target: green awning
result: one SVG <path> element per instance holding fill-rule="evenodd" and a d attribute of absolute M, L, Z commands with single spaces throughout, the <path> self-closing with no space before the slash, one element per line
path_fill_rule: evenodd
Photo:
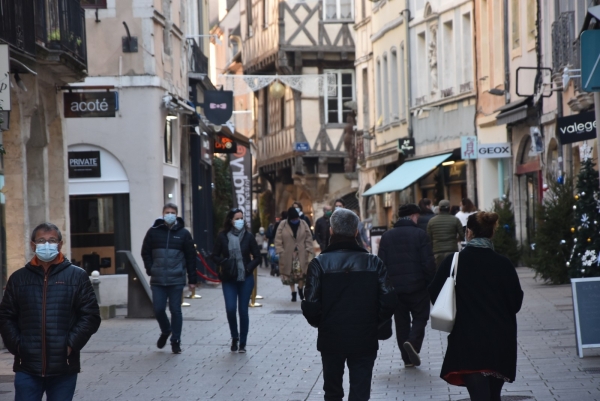
<path fill-rule="evenodd" d="M 410 161 L 404 163 L 371 188 L 362 194 L 362 196 L 368 196 L 391 192 L 401 191 L 428 173 L 450 157 L 452 153 L 439 155 L 421 159 Z"/>

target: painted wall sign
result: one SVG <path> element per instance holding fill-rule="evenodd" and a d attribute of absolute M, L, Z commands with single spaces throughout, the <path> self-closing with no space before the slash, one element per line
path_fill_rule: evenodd
<path fill-rule="evenodd" d="M 69 174 L 69 178 L 97 178 L 101 177 L 100 151 L 82 151 L 80 152 L 68 152 Z"/>
<path fill-rule="evenodd" d="M 64 92 L 64 114 L 65 118 L 105 117 L 115 117 L 116 110 L 118 109 L 117 92 Z"/>
<path fill-rule="evenodd" d="M 238 147 L 235 141 L 232 139 L 223 135 L 218 135 L 217 133 L 214 143 L 214 153 L 236 153 Z"/>
<path fill-rule="evenodd" d="M 414 138 L 400 138 L 398 141 L 398 148 L 400 152 L 404 154 L 404 156 L 408 156 L 415 155 L 415 142 Z"/>
<path fill-rule="evenodd" d="M 511 147 L 511 143 L 496 143 L 484 144 L 480 143 L 477 145 L 478 151 L 477 149 L 478 158 L 507 158 L 512 156 Z"/>
<path fill-rule="evenodd" d="M 477 136 L 461 136 L 461 159 L 465 160 L 470 159 L 477 159 Z"/>
<path fill-rule="evenodd" d="M 0 109 L 5 110 L 11 110 L 10 91 L 10 77 L 9 54 L 9 45 L 5 44 L 0 44 Z"/>
<path fill-rule="evenodd" d="M 596 139 L 597 120 L 596 122 L 595 112 L 591 111 L 591 112 L 582 113 L 566 117 L 557 118 L 557 133 L 562 145 L 582 141 Z"/>

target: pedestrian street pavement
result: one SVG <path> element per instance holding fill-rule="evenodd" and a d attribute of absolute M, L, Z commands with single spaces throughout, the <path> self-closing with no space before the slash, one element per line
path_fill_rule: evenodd
<path fill-rule="evenodd" d="M 270 277 L 266 269 L 259 269 L 258 293 L 264 296 L 263 307 L 250 309 L 250 331 L 246 354 L 229 352 L 230 339 L 221 289 L 208 286 L 200 287 L 201 300 L 185 300 L 192 305 L 184 310 L 184 323 L 182 339 L 183 354 L 173 355 L 168 344 L 162 351 L 154 347 L 159 334 L 157 323 L 151 319 L 128 319 L 124 317 L 125 309 L 119 309 L 118 318 L 103 321 L 101 327 L 82 352 L 82 372 L 79 376 L 75 400 L 90 401 L 117 400 L 232 400 L 323 401 L 323 384 L 320 356 L 316 349 L 317 330 L 308 325 L 300 312 L 300 303 L 290 303 L 289 287 L 282 285 L 278 278 Z M 519 333 L 519 350 L 516 382 L 504 386 L 503 400 L 570 400 L 577 401 L 600 400 L 600 350 L 586 350 L 586 358 L 580 359 L 576 353 L 570 285 L 549 286 L 534 281 L 532 270 L 520 267 L 518 271 L 525 294 L 523 308 L 518 315 Z M 404 369 L 395 338 L 381 342 L 372 382 L 372 400 L 469 400 L 466 388 L 447 385 L 439 376 L 446 342 L 446 334 L 428 329 L 421 354 L 423 362 L 419 368 Z M 13 388 L 12 355 L 0 350 L 0 401 L 13 400 Z M 346 373 L 345 378 L 346 395 L 348 386 Z"/>

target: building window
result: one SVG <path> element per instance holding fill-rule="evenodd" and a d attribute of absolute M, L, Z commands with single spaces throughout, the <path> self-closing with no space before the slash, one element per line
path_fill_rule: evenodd
<path fill-rule="evenodd" d="M 400 86 L 399 90 L 400 106 L 399 104 L 400 110 L 400 118 L 405 120 L 406 116 L 406 79 L 405 62 L 404 64 L 405 57 L 405 53 L 404 44 L 401 44 L 400 49 Z"/>
<path fill-rule="evenodd" d="M 248 36 L 251 37 L 253 36 L 253 31 L 252 26 L 253 22 L 252 13 L 252 0 L 247 0 L 246 3 L 246 12 L 247 32 Z"/>
<path fill-rule="evenodd" d="M 390 107 L 389 88 L 390 84 L 389 77 L 389 70 L 387 54 L 384 54 L 383 59 L 383 75 L 382 79 L 383 85 L 383 97 L 382 101 L 383 107 L 383 117 L 384 125 L 388 124 L 390 120 Z"/>
<path fill-rule="evenodd" d="M 417 106 L 425 102 L 429 86 L 429 80 L 430 74 L 428 73 L 430 70 L 427 61 L 427 54 L 426 33 L 422 32 L 417 35 L 417 67 L 415 71 L 415 74 L 417 78 L 417 86 L 418 90 L 415 102 Z"/>
<path fill-rule="evenodd" d="M 336 77 L 336 96 L 325 96 L 326 116 L 326 123 L 345 123 L 347 115 L 353 111 L 348 107 L 343 104 L 355 100 L 355 87 L 354 70 L 324 70 L 324 74 L 334 74 Z"/>
<path fill-rule="evenodd" d="M 512 50 L 516 49 L 520 47 L 520 0 L 511 0 L 511 30 L 512 36 L 511 40 L 512 44 Z"/>
<path fill-rule="evenodd" d="M 391 117 L 392 121 L 399 119 L 399 103 L 398 99 L 399 95 L 398 80 L 398 60 L 397 51 L 394 47 L 391 51 L 391 56 L 390 58 L 391 62 L 390 69 L 391 73 L 390 77 L 391 81 Z"/>
<path fill-rule="evenodd" d="M 165 163 L 172 164 L 173 162 L 173 150 L 172 125 L 172 121 L 169 119 L 167 119 L 165 124 L 164 141 Z"/>
<path fill-rule="evenodd" d="M 536 2 L 532 1 L 527 1 L 527 39 L 529 44 L 535 45 L 536 35 L 536 31 L 537 11 Z"/>
<path fill-rule="evenodd" d="M 269 0 L 263 0 L 263 28 L 267 28 L 269 23 Z"/>
<path fill-rule="evenodd" d="M 381 63 L 379 59 L 377 59 L 376 80 L 376 107 L 377 105 L 376 110 L 377 114 L 376 117 L 377 125 L 379 126 L 380 125 L 379 121 L 382 117 L 382 102 L 381 95 L 382 97 L 381 74 Z"/>
<path fill-rule="evenodd" d="M 467 13 L 462 16 L 462 24 L 463 56 L 463 66 L 462 70 L 464 75 L 462 78 L 462 83 L 465 90 L 460 89 L 460 93 L 470 91 L 472 87 L 473 77 L 473 63 L 472 46 L 471 23 L 471 13 Z"/>
<path fill-rule="evenodd" d="M 103 9 L 107 8 L 107 0 L 81 0 L 81 7 L 84 8 L 89 8 L 96 9 L 103 8 Z"/>
<path fill-rule="evenodd" d="M 454 93 L 455 79 L 455 60 L 457 56 L 454 49 L 454 36 L 453 21 L 450 20 L 443 23 L 443 54 L 444 56 L 442 69 L 443 71 L 442 96 L 445 97 L 450 96 Z"/>
<path fill-rule="evenodd" d="M 324 15 L 323 19 L 327 21 L 338 20 L 353 20 L 353 0 L 324 0 L 324 10 L 323 8 Z"/>

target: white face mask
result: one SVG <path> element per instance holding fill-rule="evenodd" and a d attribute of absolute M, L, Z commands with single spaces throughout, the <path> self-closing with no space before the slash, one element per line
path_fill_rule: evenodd
<path fill-rule="evenodd" d="M 264 234 L 264 229 L 259 229 L 259 233 L 262 234 Z"/>
<path fill-rule="evenodd" d="M 240 220 L 234 220 L 233 224 L 234 226 L 237 230 L 241 230 L 244 226 L 244 220 L 242 219 L 238 219 Z"/>
<path fill-rule="evenodd" d="M 164 221 L 169 225 L 175 223 L 177 217 L 176 214 L 172 213 L 166 213 L 163 217 Z"/>
<path fill-rule="evenodd" d="M 339 210 L 344 208 L 340 206 L 336 206 L 334 209 L 335 211 Z"/>

